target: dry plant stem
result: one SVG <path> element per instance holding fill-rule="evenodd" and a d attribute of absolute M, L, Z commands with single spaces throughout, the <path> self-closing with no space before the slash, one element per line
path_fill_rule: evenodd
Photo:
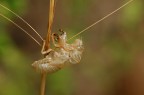
<path fill-rule="evenodd" d="M 48 27 L 48 31 L 46 39 L 46 44 L 45 48 L 47 51 L 50 46 L 51 30 L 54 16 L 54 8 L 55 4 L 54 0 L 50 0 L 50 4 L 49 13 L 49 18 Z"/>
<path fill-rule="evenodd" d="M 46 73 L 42 73 L 41 84 L 41 90 L 40 95 L 45 95 L 45 91 L 46 79 L 47 74 Z"/>
<path fill-rule="evenodd" d="M 49 16 L 48 29 L 46 40 L 44 48 L 46 49 L 44 50 L 48 50 L 50 48 L 50 44 L 51 32 L 52 25 L 54 16 L 54 11 L 55 1 L 54 0 L 50 0 L 50 5 L 49 12 Z M 42 72 L 41 85 L 41 95 L 45 95 L 45 91 L 46 81 L 46 74 L 48 73 Z"/>

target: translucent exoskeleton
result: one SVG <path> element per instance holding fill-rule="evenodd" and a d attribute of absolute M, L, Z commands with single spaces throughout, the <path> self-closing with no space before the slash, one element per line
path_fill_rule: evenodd
<path fill-rule="evenodd" d="M 67 64 L 76 64 L 80 62 L 82 53 L 84 48 L 83 49 L 83 44 L 81 39 L 76 39 L 72 44 L 68 44 L 67 41 L 67 37 L 66 32 L 60 31 L 63 33 L 59 35 L 57 34 L 52 34 L 52 40 L 54 45 L 54 49 L 49 49 L 46 51 L 44 50 L 45 42 L 45 40 L 43 46 L 41 53 L 44 55 L 46 55 L 46 57 L 37 61 L 35 61 L 32 65 L 35 69 L 41 72 L 51 73 L 59 70 Z"/>

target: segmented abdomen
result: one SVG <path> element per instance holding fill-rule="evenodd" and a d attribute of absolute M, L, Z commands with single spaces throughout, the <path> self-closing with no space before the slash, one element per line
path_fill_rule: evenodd
<path fill-rule="evenodd" d="M 62 67 L 62 65 L 60 64 L 52 64 L 48 61 L 47 60 L 49 59 L 45 58 L 34 62 L 32 65 L 37 71 L 49 73 L 55 72 L 61 69 Z"/>

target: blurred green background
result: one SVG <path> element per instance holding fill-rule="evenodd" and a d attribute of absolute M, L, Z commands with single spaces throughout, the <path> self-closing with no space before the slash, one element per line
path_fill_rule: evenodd
<path fill-rule="evenodd" d="M 84 46 L 85 48 L 82 59 L 80 64 L 70 66 L 66 67 L 62 70 L 48 76 L 47 78 L 46 95 L 144 95 L 144 10 L 144 0 L 135 0 L 126 7 L 82 34 L 78 36 L 83 38 Z M 40 53 L 41 48 L 32 40 L 19 29 L 5 19 L 0 16 L 0 95 L 39 95 L 40 81 L 40 74 L 34 71 L 31 65 L 34 61 L 44 57 Z M 129 0 L 57 0 L 56 12 L 53 27 L 53 32 L 57 32 L 59 28 L 67 31 L 68 37 L 71 37 L 89 25 L 103 17 L 117 8 Z M 44 39 L 47 31 L 49 0 L 0 0 L 0 3 L 6 6 L 23 17 L 31 25 L 41 34 Z M 32 31 L 31 29 L 20 20 L 9 12 L 4 9 L 0 6 L 0 13 L 1 13 L 7 16 L 25 29 L 35 37 L 41 42 L 42 42 Z"/>

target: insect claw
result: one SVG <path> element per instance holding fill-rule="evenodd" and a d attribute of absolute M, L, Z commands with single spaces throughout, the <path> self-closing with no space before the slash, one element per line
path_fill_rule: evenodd
<path fill-rule="evenodd" d="M 52 50 L 50 47 L 48 50 L 45 50 L 45 46 L 46 44 L 44 39 L 42 48 L 41 52 L 44 56 L 45 55 L 49 54 Z"/>

